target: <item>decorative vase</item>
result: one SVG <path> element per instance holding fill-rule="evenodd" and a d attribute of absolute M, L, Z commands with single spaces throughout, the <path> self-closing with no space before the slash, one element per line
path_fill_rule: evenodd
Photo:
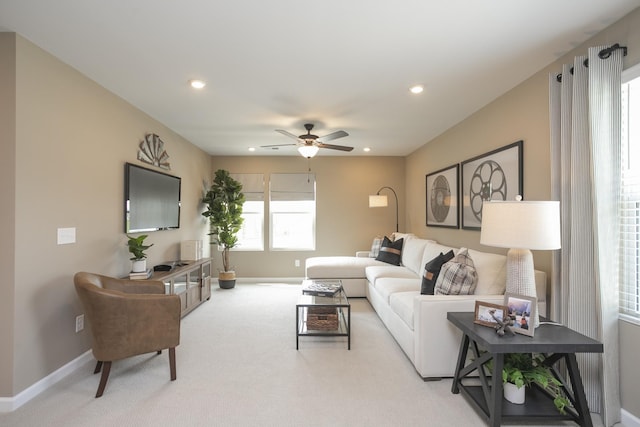
<path fill-rule="evenodd" d="M 219 287 L 223 289 L 230 289 L 235 287 L 236 279 L 235 271 L 220 271 L 218 277 Z"/>
<path fill-rule="evenodd" d="M 504 398 L 508 401 L 515 404 L 523 404 L 525 401 L 525 386 L 519 388 L 514 384 L 508 382 L 503 384 L 503 388 Z"/>
<path fill-rule="evenodd" d="M 133 260 L 132 265 L 132 272 L 136 273 L 141 272 L 145 272 L 146 270 L 146 258 L 139 260 Z"/>

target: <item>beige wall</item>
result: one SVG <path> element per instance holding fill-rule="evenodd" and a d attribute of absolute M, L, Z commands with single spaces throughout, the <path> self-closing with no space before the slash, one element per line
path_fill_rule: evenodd
<path fill-rule="evenodd" d="M 277 157 L 215 157 L 212 161 L 212 169 L 225 169 L 232 173 L 264 173 L 267 186 L 269 173 L 306 173 L 310 167 L 316 178 L 317 220 L 316 229 L 316 251 L 271 251 L 266 248 L 265 252 L 233 251 L 232 262 L 239 277 L 304 277 L 304 261 L 307 257 L 329 255 L 352 255 L 358 250 L 369 250 L 374 236 L 388 234 L 394 231 L 396 222 L 395 199 L 387 189 L 380 193 L 389 195 L 390 206 L 386 208 L 368 208 L 368 196 L 384 186 L 391 186 L 398 195 L 400 210 L 400 230 L 404 229 L 404 157 L 323 156 L 322 152 L 310 161 L 298 155 Z M 213 250 L 214 263 L 219 267 L 221 263 L 220 256 Z M 265 219 L 265 231 L 268 236 L 268 215 Z M 296 259 L 300 260 L 300 267 L 293 267 Z"/>
<path fill-rule="evenodd" d="M 146 133 L 156 133 L 162 138 L 170 158 L 171 173 L 182 178 L 181 229 L 151 233 L 147 241 L 155 245 L 148 251 L 150 265 L 179 258 L 179 242 L 183 239 L 206 239 L 206 222 L 200 217 L 202 188 L 211 175 L 209 156 L 153 119 L 29 42 L 18 36 L 16 40 L 15 66 L 16 70 L 15 137 L 8 147 L 15 149 L 14 171 L 15 197 L 3 187 L 3 200 L 15 200 L 15 251 L 15 265 L 3 269 L 2 299 L 15 293 L 14 311 L 9 320 L 8 347 L 3 333 L 2 352 L 13 352 L 2 364 L 0 396 L 13 396 L 90 349 L 88 330 L 75 334 L 75 316 L 83 312 L 72 283 L 73 273 L 83 270 L 118 276 L 127 274 L 130 267 L 123 222 L 124 162 L 140 163 L 136 158 L 139 143 Z M 75 227 L 77 243 L 57 246 L 56 236 L 58 227 Z M 10 49 L 3 49 L 2 64 L 12 56 Z M 13 272 L 16 280 L 8 280 Z M 5 381 L 10 374 L 13 381 Z"/>
<path fill-rule="evenodd" d="M 13 384 L 13 349 L 14 333 L 13 329 L 14 303 L 14 272 L 15 254 L 14 250 L 15 240 L 15 212 L 13 200 L 15 200 L 15 109 L 15 34 L 0 33 L 0 154 L 0 200 L 0 237 L 0 271 L 4 272 L 0 285 L 0 396 L 10 396 Z"/>
<path fill-rule="evenodd" d="M 479 242 L 480 233 L 476 231 L 442 229 L 425 226 L 425 174 L 432 172 L 518 140 L 524 140 L 524 197 L 529 200 L 545 200 L 550 198 L 549 106 L 548 89 L 549 74 L 561 72 L 561 64 L 579 54 L 586 54 L 587 47 L 600 45 L 607 46 L 617 43 L 628 47 L 628 55 L 624 61 L 626 68 L 640 62 L 640 8 L 636 10 L 549 66 L 535 73 L 527 80 L 408 156 L 406 164 L 407 214 L 408 230 L 425 237 L 429 237 L 453 246 L 463 246 L 505 254 L 506 250 L 481 246 Z M 637 353 L 640 340 L 640 326 L 625 324 L 621 329 L 621 339 L 625 341 L 624 350 L 635 350 L 622 354 L 621 375 L 622 402 L 625 409 L 640 418 L 640 384 L 632 357 Z M 534 257 L 535 267 L 549 273 L 551 260 L 549 253 L 535 251 Z"/>

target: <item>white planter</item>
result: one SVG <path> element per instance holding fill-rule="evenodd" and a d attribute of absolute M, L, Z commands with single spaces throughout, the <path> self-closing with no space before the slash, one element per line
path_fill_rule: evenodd
<path fill-rule="evenodd" d="M 515 385 L 511 383 L 504 383 L 503 386 L 504 398 L 510 402 L 516 404 L 523 404 L 525 401 L 525 386 L 519 388 Z"/>
<path fill-rule="evenodd" d="M 145 259 L 139 260 L 133 260 L 132 265 L 132 272 L 138 273 L 139 272 L 145 272 L 146 270 L 146 257 Z"/>

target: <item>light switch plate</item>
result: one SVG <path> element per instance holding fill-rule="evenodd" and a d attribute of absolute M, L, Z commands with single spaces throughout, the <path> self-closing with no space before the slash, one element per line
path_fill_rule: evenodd
<path fill-rule="evenodd" d="M 76 227 L 70 228 L 57 228 L 57 245 L 67 244 L 71 244 L 76 242 Z"/>

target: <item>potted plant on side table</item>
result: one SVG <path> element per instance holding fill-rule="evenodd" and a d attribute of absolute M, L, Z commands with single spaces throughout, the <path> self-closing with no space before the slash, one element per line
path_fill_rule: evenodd
<path fill-rule="evenodd" d="M 147 259 L 145 251 L 150 248 L 154 244 L 148 245 L 144 245 L 144 241 L 149 235 L 140 235 L 136 237 L 133 237 L 127 234 L 128 240 L 127 244 L 129 251 L 133 256 L 129 259 L 132 261 L 132 272 L 136 273 L 140 272 L 144 272 L 147 270 L 146 265 L 146 261 Z"/>
<path fill-rule="evenodd" d="M 565 414 L 564 408 L 571 404 L 562 390 L 562 384 L 553 374 L 550 368 L 543 364 L 543 358 L 540 354 L 518 353 L 509 353 L 504 355 L 504 364 L 502 374 L 504 398 L 513 403 L 520 404 L 524 403 L 526 386 L 530 386 L 536 384 L 554 398 L 554 404 L 560 413 Z"/>
<path fill-rule="evenodd" d="M 223 270 L 219 272 L 219 286 L 224 289 L 229 289 L 235 287 L 236 277 L 235 272 L 230 264 L 230 249 L 236 246 L 238 242 L 237 234 L 240 230 L 243 222 L 242 214 L 245 197 L 242 191 L 242 184 L 231 177 L 228 171 L 220 169 L 215 172 L 214 181 L 202 200 L 206 205 L 206 210 L 201 214 L 209 219 L 210 228 L 211 244 L 219 245 L 222 249 L 222 256 Z"/>

